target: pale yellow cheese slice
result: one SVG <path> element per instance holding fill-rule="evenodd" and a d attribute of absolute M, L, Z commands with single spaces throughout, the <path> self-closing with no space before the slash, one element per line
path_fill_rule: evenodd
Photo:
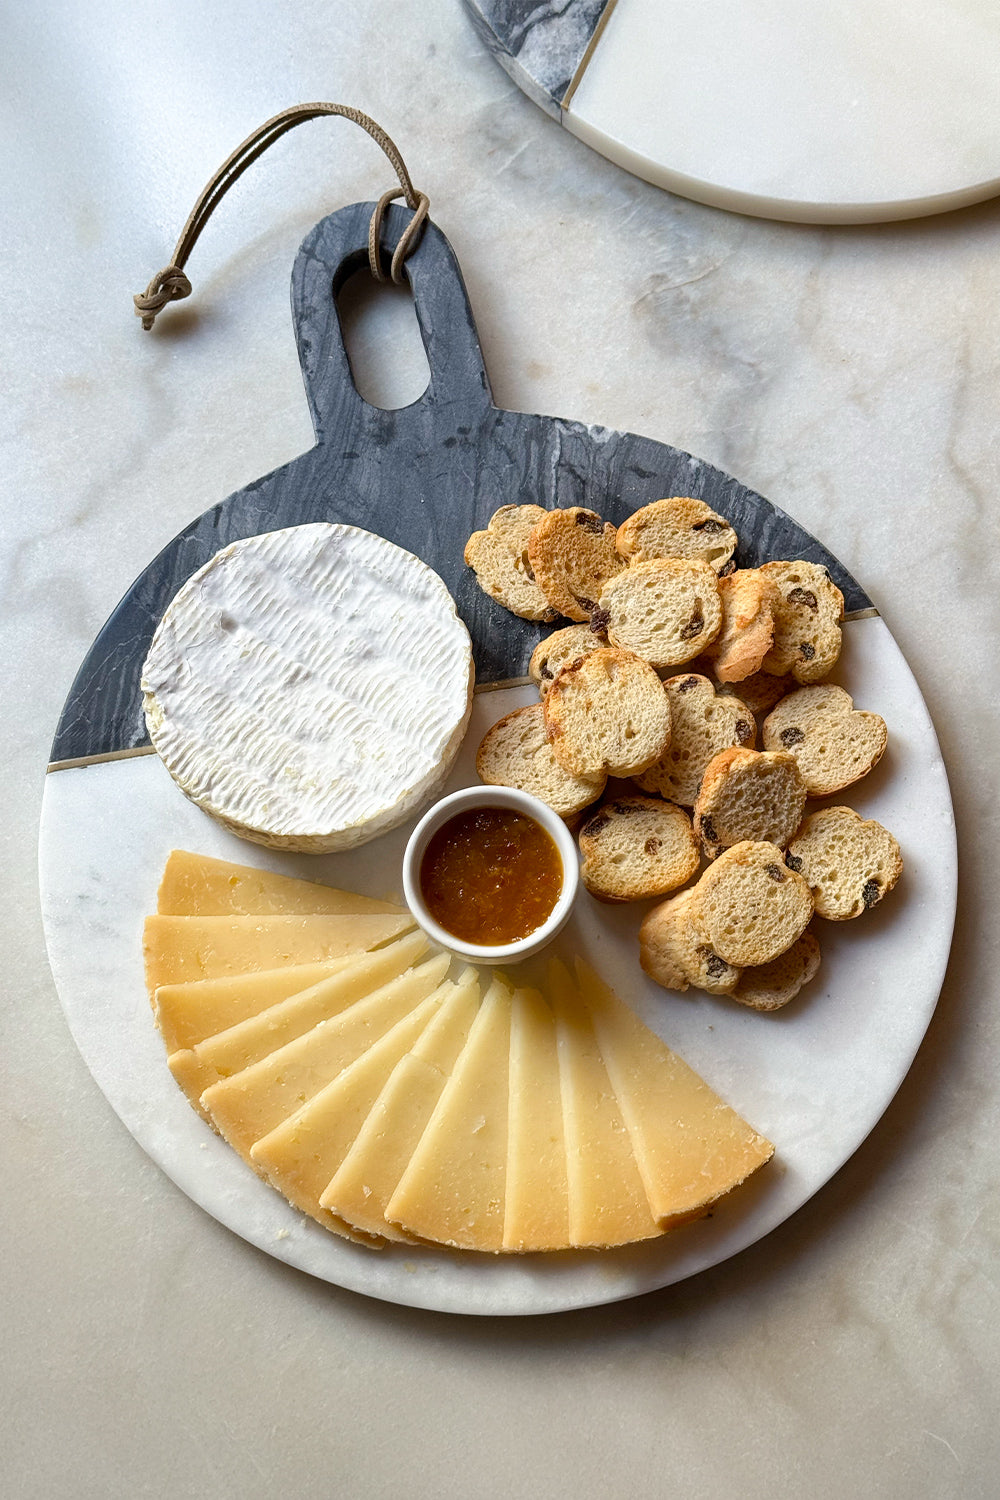
<path fill-rule="evenodd" d="M 291 1203 L 324 1224 L 329 1212 L 320 1205 L 320 1197 L 341 1164 L 394 1067 L 410 1049 L 456 988 L 447 981 L 301 1108 L 251 1148 L 252 1162 Z M 384 1236 L 389 1228 L 383 1221 L 375 1233 Z M 390 1231 L 388 1237 L 397 1238 L 399 1231 Z"/>
<path fill-rule="evenodd" d="M 651 1213 L 628 1133 L 602 1058 L 586 1008 L 562 964 L 554 963 L 549 967 L 549 988 L 556 1019 L 567 1163 L 569 1207 L 569 1243 L 576 1247 L 611 1247 L 654 1237 L 664 1232 Z"/>
<path fill-rule="evenodd" d="M 396 1064 L 337 1171 L 320 1196 L 320 1204 L 361 1232 L 403 1240 L 411 1238 L 385 1220 L 385 1209 L 421 1137 L 444 1086 L 465 1043 L 480 1002 L 479 978 L 472 971 L 458 984 L 412 1048 Z"/>
<path fill-rule="evenodd" d="M 415 1236 L 464 1249 L 497 1252 L 503 1249 L 503 1235 L 507 1138 L 507 1100 L 511 994 L 505 984 L 495 977 L 481 1005 L 459 1059 L 438 1100 L 420 1140 L 386 1208 L 386 1219 Z"/>
<path fill-rule="evenodd" d="M 289 1117 L 439 986 L 451 961 L 449 955 L 441 954 L 410 970 L 343 1011 L 239 1073 L 210 1086 L 203 1094 L 200 1102 L 223 1137 L 248 1161 L 251 1146 Z"/>
<path fill-rule="evenodd" d="M 147 917 L 143 936 L 147 984 L 151 998 L 159 986 L 320 961 L 374 948 L 416 925 L 408 915 L 381 914 L 339 915 L 314 914 L 267 916 L 171 916 L 159 914 Z"/>
<path fill-rule="evenodd" d="M 154 1015 L 168 1054 L 188 1048 L 314 985 L 355 961 L 352 955 L 319 963 L 289 966 L 284 968 L 164 986 L 157 989 L 154 996 Z"/>
<path fill-rule="evenodd" d="M 254 867 L 242 865 L 183 850 L 174 850 L 168 858 L 158 894 L 157 911 L 162 914 L 185 915 L 223 915 L 400 913 L 403 909 L 397 905 Z"/>
<path fill-rule="evenodd" d="M 666 1226 L 696 1216 L 767 1162 L 775 1147 L 756 1132 L 579 960 L 576 975 L 594 1026 L 601 1053 L 627 1127 L 650 1207 L 657 1220 Z"/>
<path fill-rule="evenodd" d="M 503 1249 L 516 1252 L 565 1249 L 568 1245 L 568 1178 L 555 1018 L 543 997 L 535 990 L 525 989 L 515 991 L 512 1002 L 509 1078 L 509 1124 Z"/>
<path fill-rule="evenodd" d="M 172 1053 L 167 1062 L 175 1079 L 198 1110 L 201 1093 L 218 1079 L 233 1076 L 353 1004 L 417 963 L 429 946 L 426 937 L 420 932 L 409 934 L 372 953 L 366 953 L 346 961 L 343 970 L 200 1043 L 196 1047 Z"/>

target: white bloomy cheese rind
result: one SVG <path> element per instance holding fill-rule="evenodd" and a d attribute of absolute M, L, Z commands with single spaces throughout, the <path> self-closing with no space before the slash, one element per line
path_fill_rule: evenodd
<path fill-rule="evenodd" d="M 415 556 L 371 533 L 340 524 L 312 523 L 248 538 L 224 548 L 188 580 L 168 607 L 154 636 L 141 676 L 146 720 L 153 745 L 176 783 L 194 802 L 239 836 L 273 847 L 306 852 L 326 852 L 358 846 L 397 825 L 440 790 L 460 746 L 471 710 L 474 671 L 470 638 L 441 579 Z"/>

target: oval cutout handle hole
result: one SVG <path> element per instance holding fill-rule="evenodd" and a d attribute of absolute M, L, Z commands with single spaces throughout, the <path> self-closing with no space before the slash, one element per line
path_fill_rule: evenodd
<path fill-rule="evenodd" d="M 430 383 L 430 372 L 416 317 L 412 293 L 408 286 L 375 282 L 365 268 L 351 276 L 340 290 L 337 301 L 344 342 L 355 386 L 363 399 L 375 407 L 392 410 L 410 405 L 423 395 Z"/>

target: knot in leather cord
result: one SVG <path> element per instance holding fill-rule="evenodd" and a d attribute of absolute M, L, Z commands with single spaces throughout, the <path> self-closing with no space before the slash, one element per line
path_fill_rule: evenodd
<path fill-rule="evenodd" d="M 146 331 L 152 328 L 156 315 L 168 302 L 182 299 L 190 295 L 192 290 L 191 284 L 185 273 L 177 265 L 171 265 L 158 272 L 152 279 L 143 293 L 134 294 L 133 299 L 136 312 L 141 318 L 143 327 Z"/>

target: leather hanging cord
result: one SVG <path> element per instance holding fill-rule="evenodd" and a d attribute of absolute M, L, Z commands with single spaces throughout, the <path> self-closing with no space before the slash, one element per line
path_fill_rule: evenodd
<path fill-rule="evenodd" d="M 355 108 L 334 103 L 314 103 L 294 106 L 269 119 L 243 141 L 215 173 L 201 193 L 181 232 L 171 263 L 156 274 L 143 293 L 133 295 L 136 314 L 141 318 L 144 330 L 152 329 L 157 314 L 167 303 L 187 297 L 193 288 L 183 268 L 210 216 L 228 190 L 264 151 L 285 133 L 308 120 L 327 115 L 345 117 L 363 128 L 381 148 L 396 172 L 401 186 L 381 195 L 370 221 L 368 250 L 370 271 L 377 281 L 388 279 L 382 265 L 380 237 L 385 210 L 392 200 L 402 197 L 414 214 L 393 251 L 389 275 L 395 283 L 403 282 L 403 262 L 416 246 L 429 211 L 429 198 L 415 189 L 396 145 L 373 119 Z"/>

